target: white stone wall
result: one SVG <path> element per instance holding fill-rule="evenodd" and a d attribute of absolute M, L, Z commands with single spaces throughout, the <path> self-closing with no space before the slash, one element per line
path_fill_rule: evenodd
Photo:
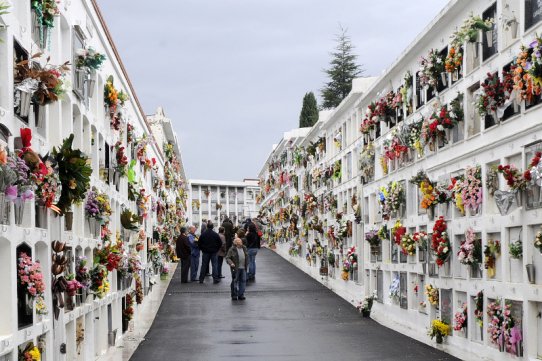
<path fill-rule="evenodd" d="M 124 119 L 133 124 L 137 136 L 150 133 L 144 114 L 138 104 L 126 74 L 92 1 L 80 0 L 60 1 L 60 15 L 56 17 L 49 44 L 43 49 L 33 40 L 30 1 L 8 0 L 11 6 L 7 15 L 0 16 L 0 123 L 8 128 L 13 135 L 8 141 L 7 148 L 12 151 L 21 127 L 31 127 L 33 135 L 32 148 L 43 155 L 71 134 L 75 134 L 74 147 L 81 149 L 90 156 L 93 170 L 91 185 L 110 195 L 113 214 L 110 226 L 113 235 L 121 229 L 119 217 L 123 206 L 136 211 L 135 202 L 128 201 L 126 177 L 122 179 L 119 190 L 100 179 L 99 168 L 104 165 L 105 145 L 114 145 L 120 136 L 111 129 L 104 113 L 104 84 L 107 76 L 114 75 L 116 88 L 127 93 L 130 99 L 123 109 Z M 72 231 L 64 231 L 64 218 L 54 216 L 50 210 L 47 215 L 47 226 L 36 229 L 34 203 L 30 201 L 26 206 L 21 227 L 14 225 L 12 204 L 10 224 L 0 226 L 0 283 L 3 291 L 0 300 L 0 360 L 17 360 L 19 346 L 44 336 L 45 344 L 42 357 L 48 360 L 92 360 L 108 351 L 108 329 L 117 330 L 115 343 L 122 342 L 122 328 L 121 300 L 132 288 L 122 291 L 116 289 L 116 272 L 110 272 L 111 292 L 101 300 L 88 298 L 87 302 L 69 311 L 61 310 L 58 320 L 54 320 L 51 290 L 51 241 L 56 240 L 64 241 L 76 255 L 88 256 L 88 268 L 92 267 L 92 254 L 100 241 L 90 235 L 82 204 L 74 206 L 74 222 Z M 13 114 L 13 61 L 15 41 L 31 55 L 43 51 L 40 63 L 44 65 L 46 57 L 50 57 L 50 64 L 73 63 L 75 27 L 81 30 L 85 44 L 106 55 L 107 59 L 98 74 L 93 96 L 87 99 L 80 99 L 70 89 L 60 101 L 45 107 L 46 116 L 42 127 L 37 127 L 32 116 L 27 124 Z M 19 329 L 17 323 L 17 272 L 16 247 L 24 242 L 32 249 L 32 259 L 41 261 L 43 274 L 47 284 L 46 299 L 49 315 L 37 316 L 34 311 L 34 320 L 31 326 Z M 162 152 L 162 144 L 151 143 L 147 148 L 149 158 L 156 158 L 159 171 L 163 176 L 164 158 Z M 143 176 L 142 168 L 138 166 L 135 171 L 142 184 L 152 195 L 152 186 L 150 172 Z M 76 345 L 76 329 L 78 323 L 83 325 L 85 339 L 80 342 L 80 349 Z M 153 227 L 157 222 L 154 214 L 143 224 L 148 235 L 152 235 Z M 145 269 L 147 256 L 146 247 L 140 253 Z M 70 83 L 74 82 L 72 71 L 67 78 Z M 66 344 L 66 353 L 60 353 L 62 344 Z M 169 194 L 170 200 L 175 203 L 175 194 Z M 129 155 L 131 149 L 123 138 Z"/>
<path fill-rule="evenodd" d="M 541 21 L 524 30 L 525 1 L 481 1 L 452 1 L 425 30 L 378 79 L 364 87 L 354 87 L 350 95 L 334 110 L 307 132 L 298 130 L 288 132 L 274 148 L 260 174 L 263 195 L 262 209 L 288 207 L 289 199 L 309 193 L 319 196 L 331 192 L 337 196 L 339 211 L 346 202 L 345 219 L 354 220 L 351 198 L 355 193 L 362 208 L 362 224 L 353 226 L 353 236 L 345 239 L 343 248 L 332 250 L 342 260 L 349 246 L 356 245 L 359 261 L 358 281 L 341 281 L 339 267 L 332 276 L 327 276 L 329 284 L 343 283 L 344 287 L 336 292 L 346 299 L 358 302 L 377 288 L 377 275 L 383 275 L 383 302 L 375 302 L 371 316 L 377 321 L 428 344 L 435 345 L 426 334 L 430 322 L 441 315 L 442 307 L 419 307 L 419 301 L 427 302 L 422 286 L 429 283 L 441 290 L 441 299 L 450 289 L 452 318 L 462 301 L 468 304 L 468 334 L 456 331 L 439 347 L 463 359 L 503 360 L 517 357 L 500 351 L 490 343 L 486 332 L 489 318 L 484 316 L 483 341 L 474 320 L 474 297 L 480 290 L 484 290 L 484 315 L 490 300 L 514 301 L 515 316 L 522 319 L 523 345 L 523 359 L 535 359 L 542 354 L 542 324 L 537 316 L 542 306 L 542 296 L 539 291 L 542 280 L 542 255 L 533 245 L 534 235 L 542 223 L 541 208 L 527 209 L 524 195 L 523 206 L 513 208 L 507 215 L 501 216 L 485 186 L 481 214 L 461 216 L 455 211 L 446 216 L 453 250 L 450 265 L 439 269 L 433 277 L 429 275 L 430 265 L 424 266 L 417 256 L 393 261 L 391 241 L 383 242 L 382 261 L 372 261 L 364 233 L 387 223 L 390 229 L 397 218 L 383 223 L 377 198 L 379 189 L 392 181 L 407 181 L 421 169 L 425 170 L 431 180 L 445 180 L 470 166 L 481 165 L 484 185 L 489 166 L 495 164 L 513 164 L 524 171 L 531 159 L 527 146 L 542 139 L 541 107 L 537 105 L 527 108 L 521 103 L 517 114 L 487 129 L 474 110 L 472 89 L 485 79 L 488 72 L 499 72 L 515 58 L 522 44 L 528 45 L 542 28 Z M 433 152 L 426 149 L 425 157 L 415 157 L 412 163 L 400 166 L 384 174 L 379 161 L 384 141 L 390 137 L 391 131 L 382 122 L 382 134 L 374 142 L 376 152 L 374 180 L 362 185 L 358 164 L 359 156 L 365 141 L 358 129 L 368 105 L 401 85 L 406 71 L 416 73 L 419 68 L 419 56 L 425 56 L 432 47 L 441 50 L 449 45 L 449 38 L 470 14 L 481 15 L 495 3 L 496 7 L 498 53 L 486 59 L 475 59 L 473 48 L 467 44 L 464 48 L 463 77 L 446 88 L 426 104 L 414 107 L 414 113 L 405 119 L 407 123 L 429 116 L 437 104 L 446 105 L 460 92 L 464 94 L 463 107 L 466 119 L 459 126 L 463 139 L 458 139 Z M 484 247 L 490 238 L 501 240 L 501 255 L 497 259 L 497 276 L 492 279 L 484 268 L 480 277 L 471 277 L 466 266 L 456 261 L 459 241 L 469 226 L 479 233 Z M 275 248 L 278 253 L 315 278 L 322 281 L 319 271 L 321 257 L 310 264 L 306 261 L 307 247 L 319 240 L 322 245 L 331 248 L 326 236 L 310 230 L 297 237 L 281 238 Z M 401 221 L 408 231 L 432 230 L 434 223 L 420 209 L 415 187 L 407 191 L 407 209 Z M 325 186 L 303 187 L 303 176 L 321 165 L 328 166 L 342 159 L 342 179 Z M 325 137 L 327 151 L 323 157 L 310 158 L 306 166 L 293 166 L 292 154 L 296 146 L 306 147 L 320 138 Z M 407 309 L 402 308 L 388 297 L 388 290 L 394 274 L 406 273 L 407 287 Z M 265 182 L 272 174 L 275 178 L 282 170 L 299 175 L 299 191 L 290 183 L 266 190 Z M 510 260 L 508 248 L 510 241 L 517 239 L 520 231 L 523 244 L 523 261 Z M 529 283 L 524 265 L 533 263 L 536 273 L 535 285 Z M 288 254 L 291 242 L 299 240 L 303 243 L 298 257 Z M 516 39 L 505 23 L 514 17 L 520 22 Z M 268 166 L 282 157 L 287 154 L 286 165 L 270 172 Z M 333 214 L 318 212 L 328 225 L 337 225 Z M 340 147 L 336 146 L 333 138 L 340 131 L 342 135 Z M 272 225 L 273 231 L 288 227 L 288 223 Z M 500 190 L 508 189 L 501 176 Z M 285 195 L 285 202 L 279 200 L 282 191 Z M 417 295 L 414 289 L 415 283 L 420 287 Z"/>

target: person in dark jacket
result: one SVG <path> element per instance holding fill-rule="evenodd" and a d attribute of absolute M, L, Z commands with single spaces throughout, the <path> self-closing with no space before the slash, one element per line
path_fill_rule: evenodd
<path fill-rule="evenodd" d="M 176 252 L 177 256 L 181 261 L 181 283 L 188 283 L 188 274 L 190 269 L 191 261 L 191 249 L 189 241 L 187 234 L 186 235 L 187 231 L 186 227 L 181 227 L 180 234 L 176 241 Z"/>
<path fill-rule="evenodd" d="M 257 229 L 254 223 L 250 223 L 248 229 L 248 233 L 246 234 L 248 254 L 249 256 L 249 263 L 248 270 L 247 274 L 248 280 L 254 280 L 256 273 L 256 256 L 260 247 L 260 237 L 258 233 Z"/>
<path fill-rule="evenodd" d="M 218 264 L 217 253 L 222 246 L 222 242 L 218 234 L 213 230 L 214 226 L 212 222 L 209 221 L 206 229 L 201 235 L 198 242 L 198 246 L 202 254 L 202 261 L 200 273 L 199 278 L 199 282 L 203 283 L 208 270 L 210 260 L 212 267 L 212 276 L 215 284 L 216 283 L 220 282 L 220 278 L 218 277 L 218 273 L 217 262 Z"/>
<path fill-rule="evenodd" d="M 230 250 L 228 249 L 232 247 L 234 236 L 234 229 L 233 224 L 230 219 L 226 217 L 221 226 L 225 229 L 224 234 L 226 241 L 226 250 Z"/>
<path fill-rule="evenodd" d="M 247 248 L 243 244 L 241 239 L 237 237 L 233 242 L 233 246 L 228 251 L 226 257 L 226 261 L 231 268 L 232 273 L 231 292 L 232 300 L 246 300 L 244 295 L 246 284 L 246 272 L 248 265 L 248 257 Z"/>
<path fill-rule="evenodd" d="M 200 261 L 200 251 L 198 247 L 198 239 L 196 235 L 196 227 L 192 225 L 189 229 L 188 239 L 191 250 L 191 263 L 190 267 L 191 271 L 190 274 L 191 276 L 189 281 L 193 282 L 197 281 L 198 277 L 197 275 Z"/>

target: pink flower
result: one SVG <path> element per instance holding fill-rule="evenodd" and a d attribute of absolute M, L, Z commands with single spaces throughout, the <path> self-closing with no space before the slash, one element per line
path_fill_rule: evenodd
<path fill-rule="evenodd" d="M 5 193 L 7 199 L 13 202 L 16 198 L 17 199 L 18 192 L 17 187 L 16 185 L 12 185 L 7 187 Z"/>

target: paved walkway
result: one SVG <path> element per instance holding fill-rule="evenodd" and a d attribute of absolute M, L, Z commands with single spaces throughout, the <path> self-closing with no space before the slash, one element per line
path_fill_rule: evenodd
<path fill-rule="evenodd" d="M 180 266 L 175 274 L 151 329 L 132 357 L 132 361 L 167 360 L 198 361 L 227 360 L 293 360 L 297 361 L 342 360 L 348 361 L 359 360 L 458 360 L 448 355 L 384 327 L 369 319 L 363 319 L 356 309 L 282 258 L 269 250 L 262 249 L 257 256 L 257 281 L 248 285 L 245 301 L 232 301 L 229 292 L 229 270 L 221 284 L 214 285 L 211 278 L 207 278 L 205 283 L 180 284 Z"/>

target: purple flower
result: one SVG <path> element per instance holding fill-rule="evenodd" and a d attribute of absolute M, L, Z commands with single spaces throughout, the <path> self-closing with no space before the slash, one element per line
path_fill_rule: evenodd
<path fill-rule="evenodd" d="M 5 192 L 6 196 L 7 199 L 13 202 L 16 198 L 17 199 L 18 194 L 18 190 L 16 185 L 12 185 L 7 187 Z"/>
<path fill-rule="evenodd" d="M 34 194 L 33 190 L 29 189 L 26 189 L 21 195 L 22 200 L 24 201 L 28 200 L 32 200 L 34 198 Z"/>
<path fill-rule="evenodd" d="M 538 44 L 538 39 L 536 39 L 530 43 L 529 46 L 531 49 L 535 48 Z"/>

